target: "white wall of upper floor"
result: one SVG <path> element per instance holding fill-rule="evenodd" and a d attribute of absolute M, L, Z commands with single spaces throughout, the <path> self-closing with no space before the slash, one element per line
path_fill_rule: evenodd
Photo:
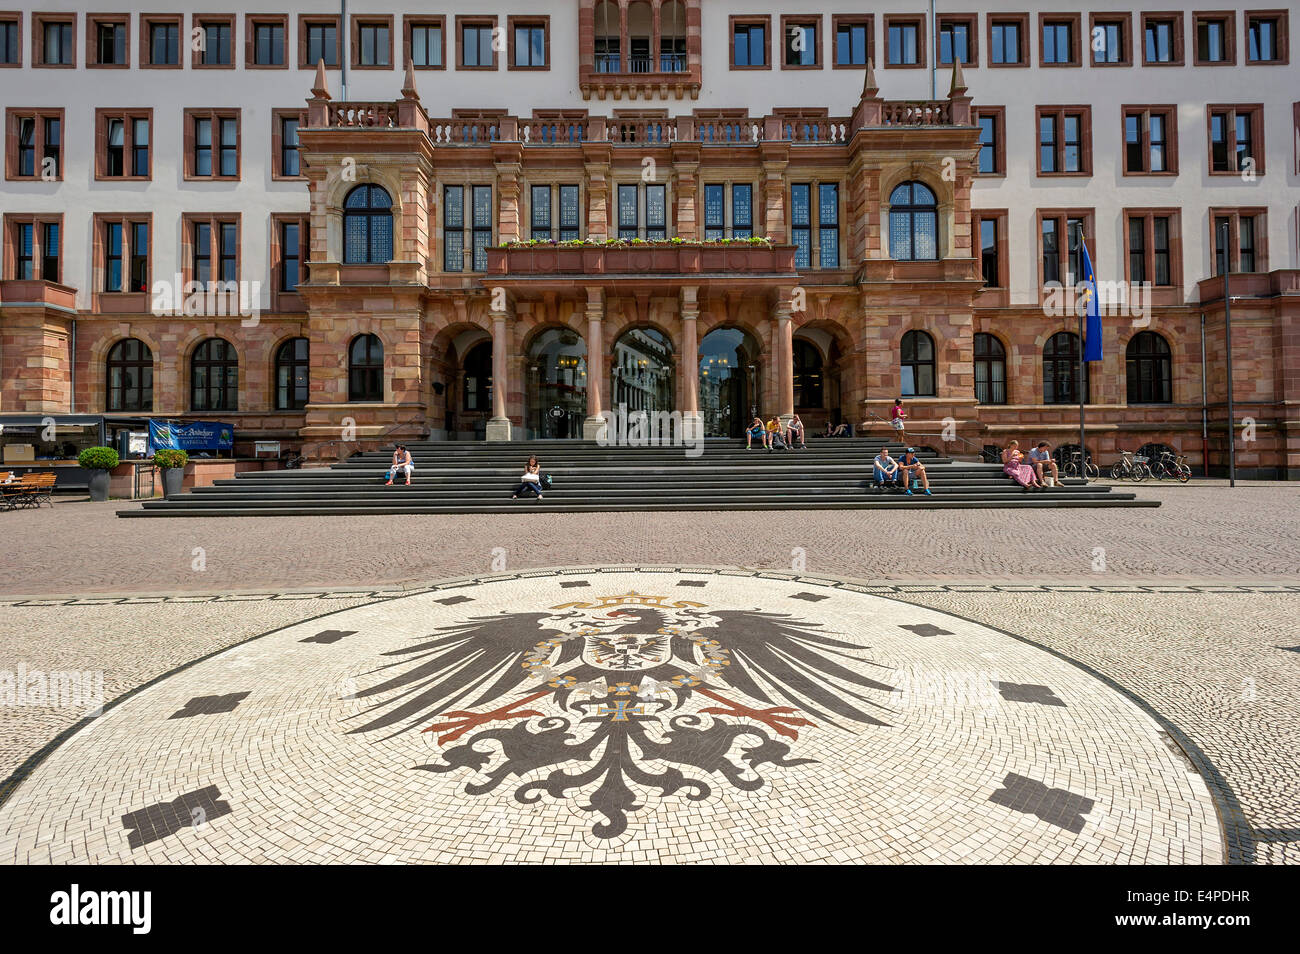
<path fill-rule="evenodd" d="M 1196 281 L 1211 273 L 1210 207 L 1267 207 L 1268 267 L 1300 267 L 1300 136 L 1292 110 L 1300 92 L 1300 7 L 1275 1 L 1236 7 L 1236 67 L 1193 67 L 1193 11 L 1227 9 L 1227 4 L 1157 4 L 1156 9 L 1184 11 L 1185 66 L 1141 66 L 1140 16 L 1132 14 L 1133 67 L 1092 67 L 1085 46 L 1082 67 L 1003 69 L 988 67 L 987 13 L 1030 13 L 1029 62 L 1038 62 L 1037 14 L 1079 12 L 1086 31 L 1089 12 L 1131 11 L 1120 2 L 935 2 L 939 14 L 978 13 L 979 65 L 964 70 L 974 105 L 1006 107 L 1006 176 L 975 180 L 972 206 L 1008 210 L 1012 303 L 1036 301 L 1039 208 L 1094 208 L 1099 278 L 1124 276 L 1123 208 L 1180 207 L 1184 288 L 1193 299 Z M 152 271 L 156 278 L 180 271 L 181 215 L 187 212 L 239 212 L 242 216 L 242 277 L 269 285 L 270 214 L 308 208 L 303 184 L 271 179 L 272 109 L 298 107 L 310 93 L 314 72 L 297 68 L 298 15 L 339 13 L 341 3 L 316 1 L 288 7 L 203 2 L 186 15 L 236 12 L 235 70 L 195 70 L 156 70 L 140 69 L 140 16 L 175 13 L 182 5 L 164 0 L 135 0 L 129 5 L 96 0 L 40 2 L 0 4 L 24 13 L 23 68 L 0 70 L 0 107 L 63 107 L 65 114 L 63 181 L 56 183 L 0 181 L 0 213 L 64 212 L 64 281 L 80 288 L 82 307 L 89 307 L 93 212 L 153 212 Z M 578 85 L 578 0 L 486 0 L 462 6 L 425 0 L 405 6 L 386 0 L 347 0 L 348 15 L 394 14 L 394 67 L 389 70 L 347 70 L 347 99 L 392 101 L 400 95 L 403 14 L 447 16 L 446 70 L 416 72 L 421 100 L 432 117 L 448 116 L 453 108 L 501 108 L 525 117 L 537 109 L 584 108 L 598 116 L 620 109 L 666 108 L 670 115 L 702 108 L 745 108 L 755 117 L 779 107 L 825 107 L 832 116 L 849 116 L 861 95 L 862 71 L 831 69 L 834 13 L 873 13 L 878 86 L 885 100 L 930 98 L 931 70 L 884 67 L 885 14 L 929 14 L 929 2 L 702 0 L 702 87 L 697 100 L 584 100 Z M 550 16 L 550 70 L 522 72 L 508 70 L 502 53 L 496 71 L 455 70 L 455 15 L 480 15 Z M 729 16 L 770 15 L 776 28 L 783 13 L 822 17 L 822 68 L 781 70 L 775 41 L 773 69 L 752 71 L 729 70 Z M 94 114 L 97 107 L 153 107 L 153 179 L 148 182 L 103 182 L 94 179 Z M 183 110 L 188 107 L 241 108 L 241 179 L 236 182 L 196 182 L 183 179 Z M 1207 104 L 1249 104 L 1264 104 L 1265 174 L 1252 181 L 1208 174 Z M 1092 115 L 1092 176 L 1044 178 L 1036 176 L 1035 105 L 1090 104 Z M 1123 135 L 1121 105 L 1176 104 L 1179 168 L 1177 177 L 1131 177 L 1122 175 Z M 31 16 L 34 12 L 77 12 L 76 69 L 44 69 L 31 66 Z M 130 12 L 131 70 L 96 69 L 85 66 L 87 14 Z M 246 13 L 289 13 L 288 70 L 243 69 Z M 1244 10 L 1289 9 L 1291 64 L 1247 66 Z M 328 71 L 331 94 L 341 99 L 343 72 Z M 949 76 L 942 70 L 934 80 L 940 98 L 946 94 Z"/>

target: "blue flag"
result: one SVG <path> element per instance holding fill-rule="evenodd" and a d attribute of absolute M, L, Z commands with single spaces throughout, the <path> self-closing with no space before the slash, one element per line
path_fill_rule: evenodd
<path fill-rule="evenodd" d="M 1083 360 L 1089 362 L 1102 360 L 1102 348 L 1101 344 L 1102 330 L 1095 273 L 1085 241 L 1080 237 L 1083 275 L 1081 283 L 1084 287 L 1083 295 L 1086 308 L 1086 327 Z"/>

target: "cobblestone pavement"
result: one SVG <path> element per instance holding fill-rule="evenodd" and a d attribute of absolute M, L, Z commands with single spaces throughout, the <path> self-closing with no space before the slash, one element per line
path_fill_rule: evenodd
<path fill-rule="evenodd" d="M 1230 492 L 1224 482 L 1195 482 L 1185 486 L 1139 484 L 1137 494 L 1162 499 L 1161 508 L 1117 510 L 835 511 L 820 512 L 563 514 L 195 519 L 128 521 L 114 517 L 125 502 L 96 504 L 61 501 L 53 508 L 0 514 L 6 540 L 0 550 L 0 594 L 211 592 L 240 588 L 420 584 L 470 573 L 531 567 L 677 562 L 774 569 L 803 565 L 811 572 L 900 581 L 942 579 L 1025 580 L 1237 579 L 1257 582 L 1295 579 L 1300 573 L 1300 483 L 1243 483 Z"/>
<path fill-rule="evenodd" d="M 980 624 L 829 581 L 696 569 L 535 572 L 467 581 L 298 623 L 201 661 L 110 707 L 40 762 L 0 808 L 0 862 L 650 862 L 1221 863 L 1225 835 L 1212 791 L 1163 726 L 1124 692 L 1057 656 Z"/>

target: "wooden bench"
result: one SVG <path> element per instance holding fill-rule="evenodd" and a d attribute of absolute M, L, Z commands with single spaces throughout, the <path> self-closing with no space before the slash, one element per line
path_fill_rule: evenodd
<path fill-rule="evenodd" d="M 0 484 L 0 501 L 3 505 L 3 509 L 16 509 L 22 507 L 39 507 L 43 501 L 53 506 L 52 495 L 56 480 L 54 472 L 46 472 L 26 475 L 6 484 Z"/>

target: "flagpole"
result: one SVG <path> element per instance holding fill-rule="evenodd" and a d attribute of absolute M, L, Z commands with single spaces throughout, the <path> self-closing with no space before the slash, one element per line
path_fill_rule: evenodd
<path fill-rule="evenodd" d="M 1076 310 L 1078 321 L 1078 359 L 1076 386 L 1079 394 L 1079 433 L 1080 473 L 1085 483 L 1087 483 L 1086 434 L 1085 404 L 1086 395 L 1084 371 L 1084 318 L 1087 307 L 1079 307 L 1076 300 Z M 1076 241 L 1082 242 L 1083 238 L 1081 225 L 1075 224 Z M 1078 278 L 1072 274 L 1071 278 L 1077 292 Z M 1082 262 L 1082 254 L 1079 261 Z"/>

